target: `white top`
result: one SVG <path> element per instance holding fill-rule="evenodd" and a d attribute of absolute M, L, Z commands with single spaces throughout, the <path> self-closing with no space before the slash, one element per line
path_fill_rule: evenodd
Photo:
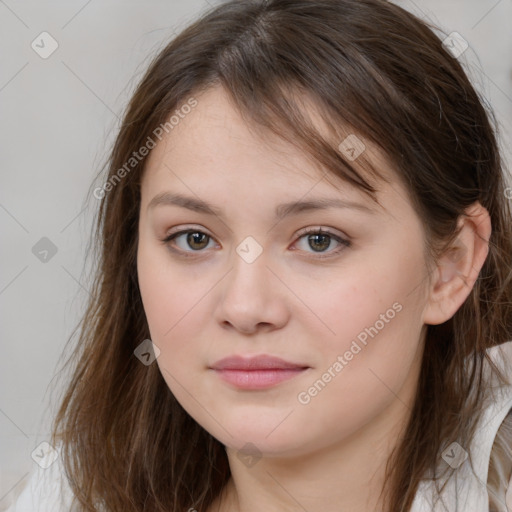
<path fill-rule="evenodd" d="M 486 487 L 491 450 L 498 430 L 506 415 L 512 407 L 512 385 L 498 390 L 494 400 L 489 402 L 486 407 L 471 445 L 476 478 L 471 471 L 469 461 L 463 462 L 464 451 L 457 445 L 450 445 L 445 452 L 447 462 L 451 459 L 453 467 L 458 466 L 453 477 L 449 480 L 442 496 L 447 509 L 443 508 L 442 503 L 435 503 L 436 492 L 431 480 L 422 480 L 410 512 L 443 512 L 447 510 L 451 512 L 490 512 Z M 46 470 L 35 464 L 17 500 L 5 512 L 70 512 L 72 497 L 70 487 L 62 473 L 61 458 L 57 458 Z M 506 370 L 502 365 L 503 360 L 512 365 L 512 341 L 489 350 L 489 354 L 495 363 Z M 512 512 L 512 479 L 506 497 L 506 504 Z M 509 365 L 507 376 L 512 382 L 512 372 Z M 62 491 L 58 488 L 63 485 Z"/>
<path fill-rule="evenodd" d="M 437 492 L 432 480 L 424 479 L 420 484 L 410 512 L 489 512 L 489 497 L 487 491 L 488 470 L 492 447 L 498 430 L 508 413 L 512 408 L 512 386 L 498 388 L 494 378 L 491 390 L 493 394 L 488 394 L 489 398 L 471 443 L 470 450 L 472 454 L 474 474 L 468 460 L 457 467 L 457 463 L 452 465 L 456 470 L 443 491 L 442 496 L 443 502 L 436 502 Z M 507 377 L 512 383 L 512 340 L 504 344 L 488 349 L 488 355 Z M 512 478 L 508 486 L 505 500 L 507 508 L 512 512 Z M 456 456 L 462 453 L 460 445 L 454 447 L 455 452 L 449 448 L 442 453 Z M 484 364 L 487 371 L 489 364 Z"/>
<path fill-rule="evenodd" d="M 25 485 L 14 502 L 7 508 L 5 512 L 71 512 L 72 493 L 67 480 L 64 475 L 64 471 L 61 462 L 60 455 L 50 466 L 44 469 L 34 462 L 32 469 L 25 480 Z"/>

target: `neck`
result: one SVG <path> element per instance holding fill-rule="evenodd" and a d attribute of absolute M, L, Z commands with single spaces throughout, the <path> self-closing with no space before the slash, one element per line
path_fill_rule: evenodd
<path fill-rule="evenodd" d="M 226 448 L 232 476 L 222 494 L 209 510 L 213 512 L 259 512 L 263 510 L 270 512 L 279 512 L 286 510 L 292 512 L 338 512 L 345 509 L 354 512 L 383 511 L 382 492 L 385 481 L 387 461 L 399 441 L 411 408 L 397 397 L 382 414 L 347 438 L 336 444 L 295 457 L 263 457 L 249 468 L 237 457 L 237 450 Z"/>

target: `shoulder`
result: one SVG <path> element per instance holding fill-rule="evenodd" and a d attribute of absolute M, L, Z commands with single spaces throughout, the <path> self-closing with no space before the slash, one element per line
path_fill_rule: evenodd
<path fill-rule="evenodd" d="M 485 386 L 481 413 L 477 431 L 477 437 L 480 438 L 474 442 L 479 446 L 482 440 L 482 436 L 494 438 L 503 421 L 508 414 L 512 407 L 512 340 L 493 347 L 487 350 L 487 354 L 494 366 L 498 369 L 505 381 L 500 380 L 497 374 L 491 366 L 488 360 L 484 360 L 484 378 Z"/>
<path fill-rule="evenodd" d="M 481 433 L 477 442 L 484 445 L 493 445 L 488 457 L 484 458 L 485 470 L 488 466 L 488 472 L 483 474 L 486 482 L 491 506 L 491 510 L 500 509 L 505 504 L 508 509 L 512 510 L 512 341 L 489 349 L 488 354 L 493 362 L 500 370 L 508 383 L 504 384 L 492 379 L 490 399 L 487 406 L 487 422 L 482 424 Z"/>
<path fill-rule="evenodd" d="M 440 494 L 437 489 L 436 482 L 427 477 L 420 482 L 411 511 L 416 512 L 443 510 L 442 504 L 437 505 L 438 497 L 442 494 L 443 500 L 450 504 L 447 510 L 482 511 L 489 511 L 489 499 L 487 489 L 489 463 L 491 459 L 493 445 L 497 435 L 504 432 L 504 421 L 512 408 L 512 340 L 487 350 L 488 357 L 500 371 L 508 382 L 504 383 L 497 379 L 495 372 L 492 372 L 488 361 L 484 361 L 485 385 L 485 397 L 481 414 L 469 450 L 471 454 L 472 463 L 460 465 L 455 473 L 455 478 L 449 478 L 444 489 Z M 501 489 L 502 495 L 506 493 L 506 503 L 512 511 L 512 481 Z M 467 455 L 465 447 L 458 446 L 459 450 Z M 507 483 L 512 476 L 508 472 L 506 478 Z"/>
<path fill-rule="evenodd" d="M 35 463 L 26 478 L 24 479 L 25 483 L 17 493 L 14 500 L 5 512 L 33 512 L 37 510 L 39 512 L 69 512 L 72 498 L 72 493 L 64 473 L 59 451 L 55 461 L 47 467 L 43 467 Z"/>
<path fill-rule="evenodd" d="M 493 361 L 496 364 L 505 372 L 510 380 L 512 377 L 512 367 L 512 341 L 510 341 L 494 346 L 487 350 L 488 355 Z"/>
<path fill-rule="evenodd" d="M 482 415 L 478 427 L 475 443 L 477 445 L 476 450 L 483 444 L 487 444 L 494 441 L 499 430 L 503 427 L 506 417 L 510 418 L 509 414 L 512 408 L 512 341 L 493 347 L 487 351 L 490 358 L 507 382 L 503 382 L 498 379 L 494 372 L 487 375 L 487 391 Z M 506 436 L 508 437 L 509 433 L 507 428 Z M 488 446 L 489 452 L 492 446 Z"/>
<path fill-rule="evenodd" d="M 498 369 L 507 382 L 502 382 L 490 367 L 489 362 L 485 360 L 486 396 L 484 407 L 488 413 L 483 415 L 494 419 L 493 424 L 498 420 L 500 425 L 503 420 L 512 407 L 512 340 L 505 343 L 495 346 L 487 350 L 487 354 L 492 362 Z M 501 421 L 495 416 L 501 416 Z M 485 422 L 483 427 L 489 423 Z"/>

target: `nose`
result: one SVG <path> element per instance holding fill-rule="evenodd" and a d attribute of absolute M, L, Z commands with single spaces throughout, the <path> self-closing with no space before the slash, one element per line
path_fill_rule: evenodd
<path fill-rule="evenodd" d="M 245 334 L 252 334 L 261 330 L 269 331 L 283 327 L 289 319 L 289 309 L 287 289 L 279 277 L 279 272 L 270 267 L 266 252 L 264 250 L 256 259 L 246 258 L 243 252 L 234 252 L 232 267 L 220 284 L 218 301 L 216 311 L 216 320 L 226 328 L 231 328 Z"/>

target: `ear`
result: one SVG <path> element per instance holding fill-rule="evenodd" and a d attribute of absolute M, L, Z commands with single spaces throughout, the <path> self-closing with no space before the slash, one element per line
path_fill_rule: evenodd
<path fill-rule="evenodd" d="M 425 324 L 435 325 L 440 324 L 450 319 L 464 302 L 470 293 L 489 252 L 489 241 L 492 230 L 489 213 L 478 201 L 465 210 L 465 212 L 459 219 L 458 225 L 461 229 L 457 238 L 440 259 L 434 273 L 428 299 L 423 314 L 423 320 Z"/>

